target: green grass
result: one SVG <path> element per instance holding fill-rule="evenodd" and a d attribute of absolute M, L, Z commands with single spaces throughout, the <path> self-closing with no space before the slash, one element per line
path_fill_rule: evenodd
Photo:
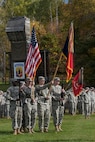
<path fill-rule="evenodd" d="M 8 90 L 6 89 L 11 85 L 7 84 L 0 84 L 0 90 L 4 91 Z"/>
<path fill-rule="evenodd" d="M 38 121 L 37 121 L 35 129 L 36 133 L 34 134 L 30 134 L 26 133 L 22 135 L 19 135 L 15 136 L 12 134 L 11 121 L 11 120 L 4 119 L 0 119 L 0 142 L 33 142 L 66 142 L 95 142 L 95 115 L 92 115 L 90 119 L 85 119 L 84 116 L 80 115 L 71 116 L 71 115 L 66 114 L 63 119 L 63 126 L 62 124 L 63 131 L 61 132 L 57 132 L 56 134 L 52 120 L 52 117 L 51 119 L 49 128 L 49 132 L 47 133 L 40 133 L 38 129 Z"/>

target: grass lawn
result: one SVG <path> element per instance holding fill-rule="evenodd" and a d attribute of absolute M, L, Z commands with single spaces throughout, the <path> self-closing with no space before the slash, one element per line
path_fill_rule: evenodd
<path fill-rule="evenodd" d="M 36 133 L 32 134 L 24 133 L 26 134 L 20 134 L 16 136 L 15 137 L 12 133 L 11 122 L 11 120 L 3 119 L 1 117 L 0 122 L 0 142 L 33 142 L 95 142 L 95 114 L 90 117 L 92 118 L 88 119 L 85 119 L 84 116 L 80 115 L 70 116 L 72 115 L 66 114 L 64 117 L 63 122 L 63 126 L 62 124 L 63 131 L 61 132 L 57 132 L 56 134 L 52 120 L 52 117 L 51 119 L 49 128 L 49 132 L 47 133 L 40 133 L 38 129 L 38 121 L 37 121 L 35 129 Z"/>

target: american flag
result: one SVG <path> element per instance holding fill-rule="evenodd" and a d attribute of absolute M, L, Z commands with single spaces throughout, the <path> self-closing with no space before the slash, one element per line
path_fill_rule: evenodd
<path fill-rule="evenodd" d="M 28 52 L 26 61 L 25 66 L 25 70 L 26 76 L 31 77 L 29 78 L 34 79 L 36 75 L 36 72 L 39 66 L 42 61 L 41 55 L 39 49 L 37 40 L 35 30 L 33 25 L 31 37 L 31 43 L 30 43 Z"/>

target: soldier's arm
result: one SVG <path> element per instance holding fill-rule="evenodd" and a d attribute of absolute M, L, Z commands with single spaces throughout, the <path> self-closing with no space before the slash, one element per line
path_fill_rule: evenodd
<path fill-rule="evenodd" d="M 12 96 L 11 98 L 11 90 L 9 89 L 8 88 L 6 98 L 11 101 L 15 101 L 16 99 L 15 100 Z"/>
<path fill-rule="evenodd" d="M 42 86 L 38 85 L 35 86 L 35 89 L 38 91 L 43 90 L 51 85 L 51 82 L 48 83 Z"/>

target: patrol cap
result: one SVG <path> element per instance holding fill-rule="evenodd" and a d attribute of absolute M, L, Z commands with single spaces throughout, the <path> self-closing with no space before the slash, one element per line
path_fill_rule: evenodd
<path fill-rule="evenodd" d="M 2 89 L 1 91 L 0 89 L 0 95 L 4 94 L 3 93 Z"/>
<path fill-rule="evenodd" d="M 17 82 L 18 80 L 14 78 L 11 78 L 11 82 Z"/>
<path fill-rule="evenodd" d="M 25 82 L 32 82 L 33 80 L 31 78 L 27 77 L 25 80 Z"/>
<path fill-rule="evenodd" d="M 25 82 L 24 81 L 20 81 L 20 84 L 25 84 Z"/>
<path fill-rule="evenodd" d="M 59 77 L 55 77 L 54 80 L 55 81 L 60 81 L 60 78 Z"/>
<path fill-rule="evenodd" d="M 89 87 L 84 88 L 87 90 L 89 90 Z"/>
<path fill-rule="evenodd" d="M 38 80 L 45 80 L 45 77 L 41 76 L 40 77 L 39 75 Z"/>
<path fill-rule="evenodd" d="M 94 90 L 95 88 L 94 87 L 89 88 L 92 90 Z"/>
<path fill-rule="evenodd" d="M 87 88 L 86 86 L 85 91 L 88 92 L 90 88 L 88 86 Z"/>

